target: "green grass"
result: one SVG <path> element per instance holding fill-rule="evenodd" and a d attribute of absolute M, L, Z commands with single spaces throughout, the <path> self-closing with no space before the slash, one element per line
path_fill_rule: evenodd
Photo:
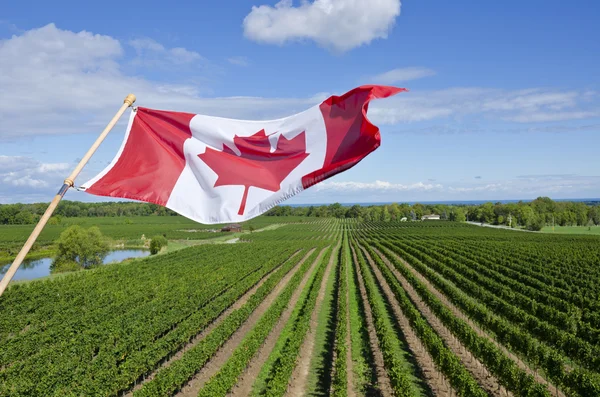
<path fill-rule="evenodd" d="M 553 231 L 553 226 L 545 226 L 541 231 L 545 233 L 566 234 L 574 234 L 595 235 L 600 235 L 600 226 L 555 226 Z"/>

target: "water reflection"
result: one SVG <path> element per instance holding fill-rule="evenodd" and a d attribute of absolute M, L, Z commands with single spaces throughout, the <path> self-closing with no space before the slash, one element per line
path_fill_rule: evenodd
<path fill-rule="evenodd" d="M 47 276 L 51 274 L 50 269 L 52 258 L 43 258 L 41 259 L 24 261 L 19 268 L 12 280 L 29 280 Z M 122 261 L 129 258 L 144 257 L 150 255 L 149 250 L 135 249 L 130 250 L 119 250 L 111 251 L 105 258 L 103 262 L 105 264 Z M 11 263 L 0 265 L 0 275 L 4 274 L 8 269 Z"/>

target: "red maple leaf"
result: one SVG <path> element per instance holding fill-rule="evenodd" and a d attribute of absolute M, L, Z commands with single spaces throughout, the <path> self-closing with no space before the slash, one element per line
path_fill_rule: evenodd
<path fill-rule="evenodd" d="M 223 152 L 208 147 L 205 153 L 197 155 L 219 176 L 213 187 L 228 185 L 243 185 L 245 188 L 238 214 L 243 215 L 250 185 L 256 187 L 271 191 L 278 191 L 282 180 L 290 174 L 308 155 L 306 151 L 305 131 L 289 140 L 282 135 L 278 139 L 276 151 L 271 152 L 271 145 L 264 129 L 251 136 L 247 137 L 234 136 L 234 143 L 240 152 L 239 156 L 227 146 L 223 144 Z"/>

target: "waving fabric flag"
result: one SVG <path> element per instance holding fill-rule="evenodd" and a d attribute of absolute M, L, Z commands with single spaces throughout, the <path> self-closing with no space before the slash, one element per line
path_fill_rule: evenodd
<path fill-rule="evenodd" d="M 369 100 L 388 97 L 406 90 L 401 88 L 368 85 L 356 88 L 341 96 L 332 96 L 320 104 L 300 113 L 280 119 L 265 121 L 248 121 L 138 107 L 131 115 L 124 140 L 118 153 L 109 166 L 83 186 L 86 192 L 94 195 L 125 198 L 158 204 L 198 222 L 208 224 L 243 221 L 262 214 L 279 203 L 322 181 L 355 165 L 380 145 L 379 129 L 366 118 Z"/>

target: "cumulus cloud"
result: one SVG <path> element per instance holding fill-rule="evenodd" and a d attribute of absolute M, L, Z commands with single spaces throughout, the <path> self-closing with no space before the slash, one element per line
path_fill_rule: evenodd
<path fill-rule="evenodd" d="M 418 67 L 408 67 L 404 68 L 398 68 L 373 76 L 370 80 L 376 83 L 383 84 L 391 84 L 408 81 L 414 80 L 435 75 L 437 73 L 433 70 L 428 68 Z"/>
<path fill-rule="evenodd" d="M 138 39 L 123 43 L 112 37 L 84 31 L 78 33 L 60 29 L 52 24 L 0 41 L 0 139 L 25 137 L 33 135 L 96 132 L 105 125 L 128 93 L 135 93 L 141 106 L 244 119 L 268 119 L 281 117 L 301 111 L 320 102 L 330 95 L 343 92 L 319 93 L 305 98 L 223 97 L 202 97 L 202 87 L 184 82 L 166 83 L 128 74 L 124 65 L 130 66 L 132 60 L 127 57 L 125 48 L 134 49 L 136 59 L 154 59 L 158 61 L 191 64 L 201 55 L 185 49 L 170 49 L 151 39 Z M 413 90 L 382 101 L 376 101 L 369 107 L 369 119 L 378 124 L 395 124 L 456 118 L 466 115 L 483 116 L 493 119 L 520 122 L 548 121 L 550 117 L 563 120 L 599 115 L 598 92 L 533 88 L 521 90 L 506 90 L 472 87 L 460 87 L 437 90 L 419 91 Z M 541 132 L 557 129 L 550 125 L 538 126 L 531 124 Z M 586 123 L 585 129 L 597 129 L 598 123 Z M 395 72 L 387 78 L 400 79 L 400 72 Z M 562 122 L 561 130 L 569 131 L 569 126 Z M 445 123 L 444 128 L 454 128 L 452 123 Z"/>
<path fill-rule="evenodd" d="M 166 84 L 126 74 L 121 66 L 129 63 L 124 57 L 124 47 L 130 45 L 137 50 L 138 59 L 155 59 L 161 62 L 188 63 L 200 57 L 197 53 L 183 49 L 168 49 L 153 40 L 139 39 L 123 45 L 114 38 L 83 31 L 78 33 L 60 29 L 53 24 L 31 30 L 0 42 L 0 131 L 0 139 L 47 134 L 64 134 L 96 131 L 105 125 L 130 91 L 138 96 L 138 105 L 157 108 L 208 114 L 217 116 L 252 119 L 281 117 L 295 111 L 301 111 L 317 103 L 314 98 L 272 98 L 242 97 L 202 98 L 196 84 Z"/>
<path fill-rule="evenodd" d="M 346 51 L 367 44 L 376 39 L 386 38 L 394 25 L 395 20 L 400 14 L 400 0 L 325 0 L 303 1 L 295 7 L 292 0 L 282 0 L 274 6 L 266 5 L 254 6 L 251 11 L 245 18 L 243 24 L 245 37 L 258 42 L 282 45 L 291 41 L 311 40 L 324 47 L 339 51 Z"/>

